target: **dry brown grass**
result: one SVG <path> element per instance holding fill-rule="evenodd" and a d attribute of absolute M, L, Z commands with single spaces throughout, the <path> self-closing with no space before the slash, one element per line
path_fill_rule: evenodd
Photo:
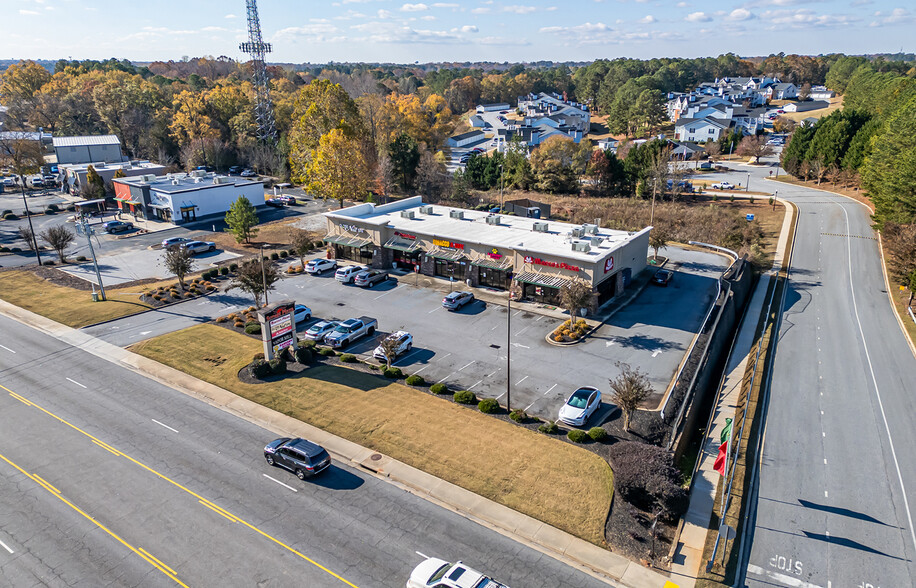
<path fill-rule="evenodd" d="M 28 271 L 15 270 L 2 272 L 2 287 L 0 287 L 0 298 L 20 307 L 74 328 L 79 328 L 92 324 L 138 313 L 147 310 L 150 306 L 141 302 L 137 293 L 146 290 L 149 286 L 106 289 L 108 300 L 103 302 L 92 302 L 90 292 L 53 284 Z"/>
<path fill-rule="evenodd" d="M 842 106 L 843 96 L 837 96 L 829 100 L 829 106 L 823 109 L 805 112 L 795 112 L 797 113 L 787 112 L 779 116 L 791 119 L 797 123 L 807 118 L 822 118 L 843 107 Z M 784 103 L 788 103 L 791 101 L 784 101 Z"/>
<path fill-rule="evenodd" d="M 236 374 L 262 349 L 258 341 L 213 325 L 201 325 L 145 341 L 133 347 L 133 351 L 231 391 L 236 394 L 401 461 L 596 544 L 603 545 L 604 525 L 613 491 L 613 475 L 605 460 L 590 452 L 400 384 L 372 375 L 340 367 L 318 366 L 283 381 L 253 385 L 241 383 Z"/>
<path fill-rule="evenodd" d="M 261 246 L 272 250 L 289 249 L 289 231 L 302 218 L 298 217 L 292 217 L 258 225 L 258 235 L 253 239 L 251 244 L 237 243 L 233 235 L 226 232 L 211 233 L 202 238 L 216 243 L 218 248 L 231 250 L 242 253 L 256 254 Z M 312 240 L 320 240 L 324 235 L 325 231 L 309 231 Z"/>

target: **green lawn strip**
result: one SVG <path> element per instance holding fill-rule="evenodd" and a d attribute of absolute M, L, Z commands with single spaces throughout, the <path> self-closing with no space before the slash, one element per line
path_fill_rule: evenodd
<path fill-rule="evenodd" d="M 92 302 L 91 292 L 61 286 L 40 278 L 30 272 L 17 270 L 0 272 L 0 298 L 15 305 L 63 324 L 77 328 L 138 313 L 149 309 L 149 306 L 141 302 L 137 293 L 143 288 L 133 288 L 131 293 L 116 289 L 106 289 L 108 301 Z"/>
<path fill-rule="evenodd" d="M 604 546 L 604 527 L 613 491 L 613 476 L 606 460 L 588 451 L 480 413 L 474 408 L 464 407 L 374 375 L 336 366 L 317 366 L 282 381 L 253 385 L 240 382 L 236 374 L 263 348 L 258 341 L 213 325 L 200 325 L 145 341 L 133 347 L 133 351 L 292 417 L 379 452 L 598 545 Z"/>

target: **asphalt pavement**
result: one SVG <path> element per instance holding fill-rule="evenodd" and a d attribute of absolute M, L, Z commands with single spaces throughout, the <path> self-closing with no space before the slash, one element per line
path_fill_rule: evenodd
<path fill-rule="evenodd" d="M 0 586 L 142 585 L 147 586 L 403 586 L 410 571 L 426 556 L 460 559 L 513 586 L 604 586 L 601 581 L 364 472 L 336 463 L 323 475 L 303 483 L 286 471 L 268 466 L 263 458 L 263 445 L 279 435 L 9 319 L 0 316 L 0 383 L 4 387 L 0 396 L 0 570 Z"/>
<path fill-rule="evenodd" d="M 911 455 L 916 443 L 916 400 L 913 376 L 916 362 L 889 303 L 878 244 L 867 209 L 855 201 L 813 189 L 763 180 L 774 169 L 731 165 L 736 171 L 714 176 L 737 183 L 751 174 L 751 189 L 775 192 L 799 206 L 798 225 L 771 382 L 759 483 L 756 492 L 754 524 L 745 585 L 752 587 L 772 586 L 890 588 L 916 585 L 916 538 L 912 519 L 916 498 L 916 464 Z"/>

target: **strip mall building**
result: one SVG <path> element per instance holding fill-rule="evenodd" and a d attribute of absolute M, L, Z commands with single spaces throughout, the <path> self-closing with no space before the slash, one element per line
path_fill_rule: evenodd
<path fill-rule="evenodd" d="M 513 279 L 521 284 L 525 298 L 556 304 L 562 285 L 577 277 L 589 282 L 598 296 L 599 304 L 622 293 L 632 278 L 647 266 L 650 226 L 638 232 L 618 231 L 600 228 L 596 225 L 581 225 L 423 204 L 420 196 L 382 205 L 362 204 L 326 213 L 329 234 L 325 238 L 332 258 L 350 260 L 379 268 L 396 267 L 428 275 L 468 282 L 471 286 L 507 289 Z"/>

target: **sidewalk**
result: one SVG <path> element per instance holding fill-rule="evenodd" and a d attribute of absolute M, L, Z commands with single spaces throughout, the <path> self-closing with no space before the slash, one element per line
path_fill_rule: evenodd
<path fill-rule="evenodd" d="M 668 578 L 635 562 L 582 540 L 562 531 L 402 463 L 238 396 L 216 386 L 31 312 L 0 300 L 0 314 L 43 332 L 61 341 L 165 385 L 274 432 L 279 435 L 308 438 L 326 447 L 337 460 L 368 471 L 414 494 L 450 510 L 606 582 L 610 585 L 632 588 L 660 588 L 669 586 Z"/>

